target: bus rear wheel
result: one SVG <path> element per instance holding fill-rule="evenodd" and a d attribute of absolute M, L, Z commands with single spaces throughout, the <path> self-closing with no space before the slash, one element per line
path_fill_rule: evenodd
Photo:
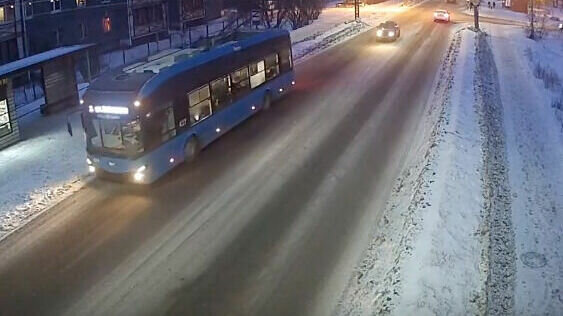
<path fill-rule="evenodd" d="M 271 92 L 267 91 L 264 97 L 263 106 L 262 108 L 265 110 L 269 110 L 271 106 L 272 101 Z"/>
<path fill-rule="evenodd" d="M 185 162 L 189 163 L 195 160 L 199 153 L 200 149 L 200 147 L 199 143 L 195 137 L 192 137 L 186 144 L 184 149 L 185 161 Z"/>

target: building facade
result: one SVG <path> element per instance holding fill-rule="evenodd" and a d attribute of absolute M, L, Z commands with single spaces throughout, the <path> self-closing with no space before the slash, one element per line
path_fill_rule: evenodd
<path fill-rule="evenodd" d="M 4 64 L 18 59 L 24 54 L 21 33 L 21 25 L 15 22 L 20 19 L 20 3 L 13 0 L 0 0 L 0 64 Z"/>
<path fill-rule="evenodd" d="M 220 17 L 223 6 L 223 1 L 219 0 L 169 0 L 170 5 L 169 9 L 170 19 L 170 26 L 171 30 L 183 30 L 190 26 L 207 23 L 207 22 Z"/>
<path fill-rule="evenodd" d="M 128 37 L 129 30 L 127 23 L 127 0 L 27 0 L 23 3 L 24 7 L 24 20 L 23 18 L 25 44 L 27 48 L 26 55 L 32 55 L 58 47 L 77 44 L 92 43 L 99 43 L 105 50 L 119 47 L 121 40 Z"/>
<path fill-rule="evenodd" d="M 78 44 L 93 43 L 98 44 L 100 51 L 109 51 L 114 49 L 133 46 L 169 37 L 172 31 L 181 31 L 183 26 L 203 24 L 221 16 L 222 0 L 0 0 L 0 64 L 49 50 L 58 47 Z"/>

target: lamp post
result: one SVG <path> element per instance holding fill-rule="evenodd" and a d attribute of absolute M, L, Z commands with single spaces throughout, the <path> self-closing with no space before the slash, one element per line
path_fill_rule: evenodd
<path fill-rule="evenodd" d="M 359 0 L 354 0 L 355 17 L 355 21 L 358 22 L 360 18 L 359 5 Z"/>
<path fill-rule="evenodd" d="M 478 8 L 480 4 L 480 0 L 471 0 L 472 4 L 473 4 L 474 14 L 474 26 L 478 31 L 479 29 L 479 13 Z"/>

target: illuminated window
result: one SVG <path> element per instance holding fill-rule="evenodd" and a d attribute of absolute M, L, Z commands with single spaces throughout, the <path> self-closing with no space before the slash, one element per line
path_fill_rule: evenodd
<path fill-rule="evenodd" d="M 10 133 L 12 129 L 11 127 L 7 101 L 5 98 L 4 100 L 0 100 L 0 136 L 2 136 L 6 135 Z"/>
<path fill-rule="evenodd" d="M 244 94 L 244 93 L 250 89 L 250 84 L 248 68 L 249 67 L 245 67 L 238 70 L 237 70 L 229 75 L 231 76 L 232 94 L 236 96 Z"/>
<path fill-rule="evenodd" d="M 251 88 L 255 88 L 259 86 L 264 83 L 266 79 L 265 72 L 265 64 L 264 60 L 263 60 L 256 63 L 250 64 L 250 82 Z"/>
<path fill-rule="evenodd" d="M 52 12 L 56 12 L 61 10 L 61 0 L 50 0 L 52 6 L 51 9 Z"/>
<path fill-rule="evenodd" d="M 76 0 L 76 3 L 77 7 L 85 7 L 86 5 L 86 0 Z"/>
<path fill-rule="evenodd" d="M 209 117 L 212 113 L 209 84 L 202 87 L 193 91 L 188 94 L 189 108 L 190 115 L 192 124 L 195 124 L 204 119 Z"/>
<path fill-rule="evenodd" d="M 111 30 L 111 20 L 109 16 L 105 16 L 102 21 L 103 27 L 103 32 L 106 33 L 110 32 Z"/>
<path fill-rule="evenodd" d="M 267 56 L 265 60 L 266 76 L 266 80 L 269 80 L 275 78 L 279 73 L 279 59 L 277 54 L 274 54 Z"/>
<path fill-rule="evenodd" d="M 30 17 L 33 16 L 33 4 L 30 0 L 25 6 L 25 13 L 26 17 Z"/>
<path fill-rule="evenodd" d="M 228 76 L 225 76 L 211 82 L 210 87 L 211 85 L 211 92 L 213 104 L 213 110 L 215 111 L 229 104 L 231 100 L 230 80 Z"/>
<path fill-rule="evenodd" d="M 14 19 L 14 12 L 15 12 L 13 4 L 6 4 L 0 6 L 0 23 L 4 23 L 13 21 Z"/>
<path fill-rule="evenodd" d="M 279 54 L 279 61 L 281 70 L 284 71 L 290 70 L 293 66 L 292 62 L 292 58 L 290 49 L 284 49 L 286 50 L 282 50 Z"/>

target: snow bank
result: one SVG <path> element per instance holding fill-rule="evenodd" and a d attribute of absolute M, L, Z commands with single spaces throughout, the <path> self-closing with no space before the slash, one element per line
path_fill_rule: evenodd
<path fill-rule="evenodd" d="M 445 116 L 446 124 L 439 134 L 435 159 L 431 159 L 428 171 L 423 176 L 424 185 L 421 189 L 423 193 L 416 212 L 420 214 L 420 224 L 421 228 L 412 244 L 411 255 L 401 264 L 402 276 L 401 294 L 393 314 L 399 315 L 432 314 L 477 314 L 483 299 L 479 265 L 481 253 L 481 242 L 479 236 L 481 219 L 479 214 L 483 203 L 481 191 L 479 170 L 482 168 L 478 119 L 473 107 L 474 97 L 472 89 L 475 65 L 474 54 L 475 50 L 474 32 L 464 31 L 460 33 L 461 41 L 460 51 L 453 76 L 454 80 L 447 102 L 447 107 Z"/>
<path fill-rule="evenodd" d="M 477 39 L 476 62 L 476 73 L 473 87 L 475 94 L 475 107 L 479 115 L 479 123 L 482 142 L 481 146 L 483 167 L 481 173 L 484 203 L 482 207 L 483 223 L 481 233 L 483 244 L 483 276 L 487 297 L 486 314 L 493 315 L 509 315 L 514 314 L 514 296 L 515 254 L 513 222 L 511 216 L 512 212 L 507 168 L 506 141 L 504 135 L 504 116 L 503 105 L 500 95 L 500 86 L 497 69 L 490 44 L 485 33 L 479 33 Z"/>
<path fill-rule="evenodd" d="M 294 60 L 299 60 L 306 56 L 310 56 L 332 46 L 347 40 L 369 28 L 369 25 L 362 22 L 346 22 L 341 24 L 340 24 L 326 32 L 322 32 L 314 34 L 298 42 L 293 45 L 293 56 Z"/>

